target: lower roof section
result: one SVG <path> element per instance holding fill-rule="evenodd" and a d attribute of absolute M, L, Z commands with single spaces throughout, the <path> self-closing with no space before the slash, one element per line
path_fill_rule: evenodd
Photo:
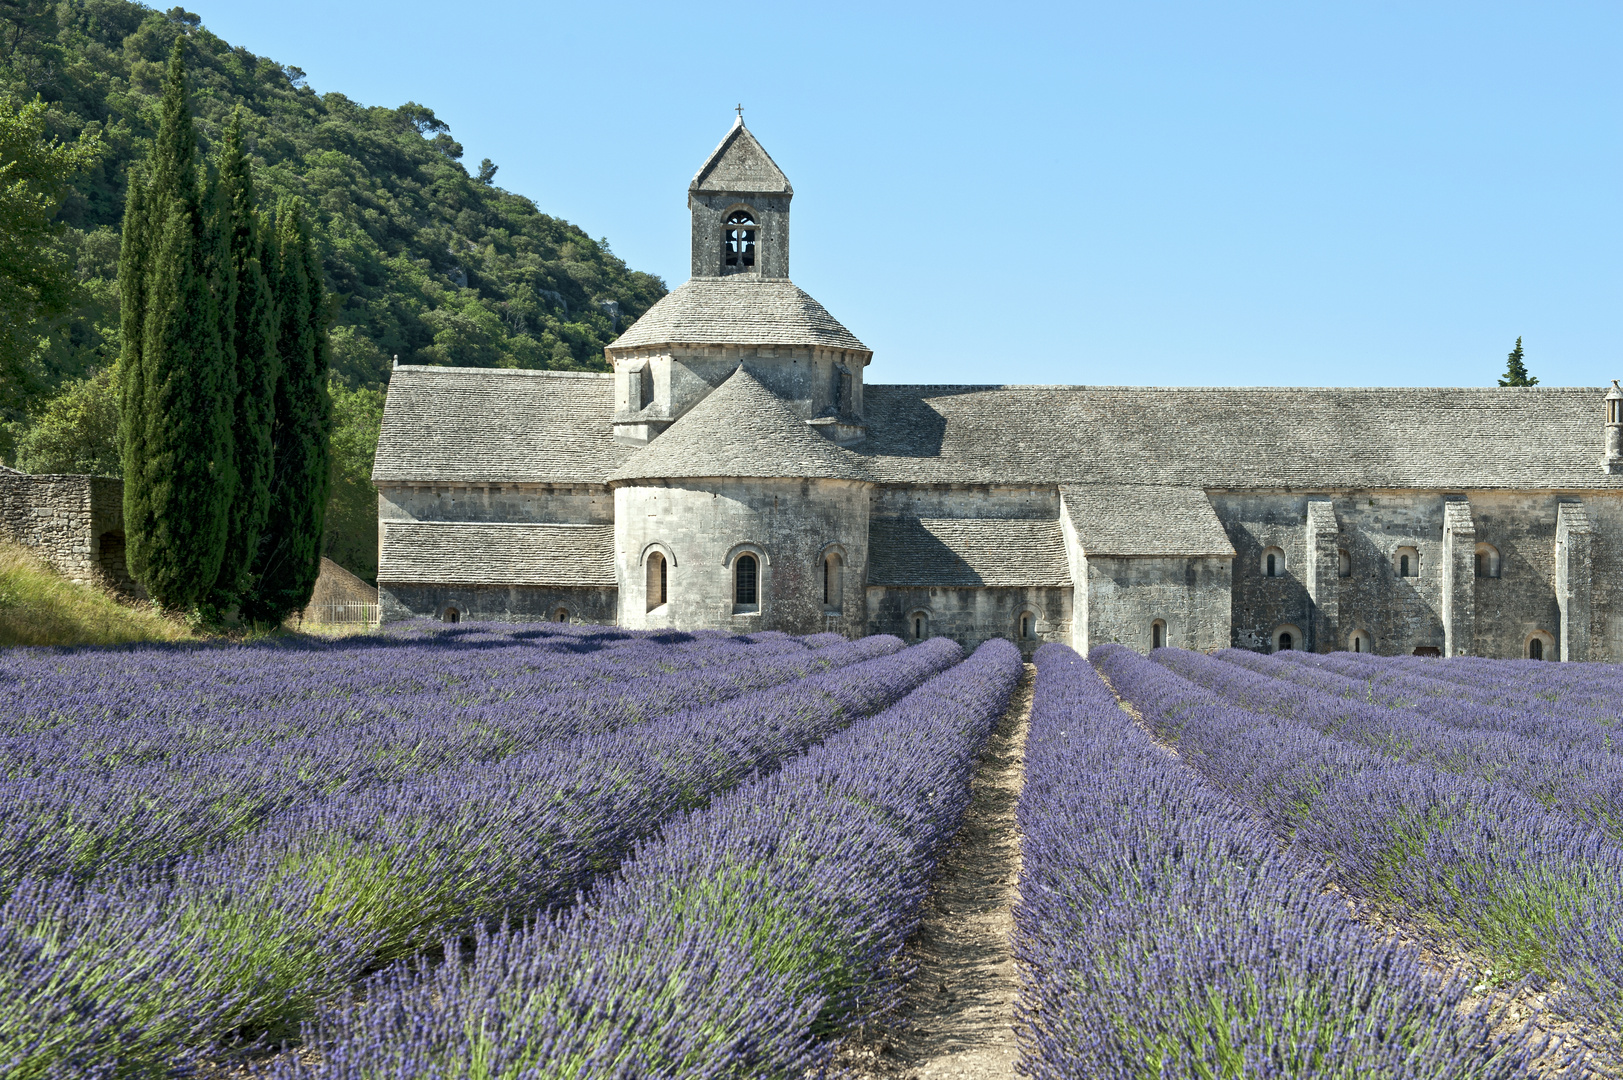
<path fill-rule="evenodd" d="M 1059 519 L 874 518 L 870 520 L 868 585 L 904 587 L 941 586 L 1022 587 L 1069 586 L 1071 582 Z"/>
<path fill-rule="evenodd" d="M 1090 556 L 1201 556 L 1232 557 L 1236 552 L 1204 491 L 1199 488 L 1146 484 L 1061 486 L 1062 499 L 1084 553 Z"/>
<path fill-rule="evenodd" d="M 384 521 L 378 578 L 380 583 L 616 587 L 613 525 L 414 522 Z"/>

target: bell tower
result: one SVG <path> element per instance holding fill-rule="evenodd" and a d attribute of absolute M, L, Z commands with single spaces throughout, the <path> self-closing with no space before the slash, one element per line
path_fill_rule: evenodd
<path fill-rule="evenodd" d="M 743 123 L 741 110 L 738 118 L 690 184 L 688 201 L 692 220 L 691 276 L 697 278 L 740 276 L 756 280 L 789 278 L 789 211 L 793 192 L 790 182 Z"/>

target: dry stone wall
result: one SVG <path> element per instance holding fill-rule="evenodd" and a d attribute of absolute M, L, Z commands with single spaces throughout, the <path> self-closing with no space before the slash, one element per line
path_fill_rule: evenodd
<path fill-rule="evenodd" d="M 0 467 L 0 536 L 31 550 L 71 580 L 138 596 L 144 593 L 131 578 L 126 567 L 122 506 L 122 482 L 115 478 L 78 475 L 31 475 Z"/>

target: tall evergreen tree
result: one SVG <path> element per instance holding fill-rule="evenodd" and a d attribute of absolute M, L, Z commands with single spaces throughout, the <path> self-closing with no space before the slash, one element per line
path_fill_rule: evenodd
<path fill-rule="evenodd" d="M 273 249 L 272 289 L 278 317 L 277 350 L 281 363 L 276 382 L 270 517 L 255 560 L 253 592 L 243 601 L 242 612 L 257 622 L 278 622 L 308 603 L 317 577 L 329 483 L 331 407 L 327 389 L 329 359 L 328 310 L 320 264 L 301 199 L 284 199 L 277 208 Z"/>
<path fill-rule="evenodd" d="M 270 512 L 276 384 L 280 365 L 276 349 L 277 324 L 271 288 L 265 272 L 267 249 L 256 204 L 250 164 L 242 148 L 240 108 L 230 124 L 219 153 L 217 210 L 220 215 L 226 258 L 223 274 L 234 287 L 222 290 L 233 302 L 222 311 L 224 331 L 235 368 L 235 400 L 232 407 L 233 442 L 238 486 L 230 510 L 227 537 L 211 603 L 222 610 L 236 604 L 249 590 L 253 565 Z"/>
<path fill-rule="evenodd" d="M 1528 387 L 1537 385 L 1539 380 L 1529 375 L 1525 366 L 1522 339 L 1519 335 L 1513 350 L 1507 356 L 1507 370 L 1504 378 L 1498 380 L 1499 387 Z"/>
<path fill-rule="evenodd" d="M 172 52 L 155 143 L 149 166 L 131 198 L 120 277 L 131 287 L 122 295 L 124 329 L 122 447 L 127 555 L 132 573 L 163 606 L 172 610 L 190 609 L 208 597 L 219 573 L 236 479 L 233 457 L 230 403 L 235 399 L 234 376 L 222 338 L 218 300 L 219 232 L 209 219 L 186 89 L 185 38 L 180 37 Z"/>

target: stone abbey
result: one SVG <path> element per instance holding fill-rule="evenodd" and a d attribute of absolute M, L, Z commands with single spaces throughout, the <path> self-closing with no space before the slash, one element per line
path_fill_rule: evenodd
<path fill-rule="evenodd" d="M 909 386 L 867 382 L 872 351 L 789 279 L 791 184 L 739 119 L 690 184 L 692 274 L 607 348 L 612 375 L 400 365 L 392 375 L 374 476 L 379 493 L 380 597 L 384 618 L 566 620 L 649 628 L 952 636 L 967 646 L 1002 636 L 1029 650 L 1040 644 L 1280 648 L 1623 661 L 1623 391 L 1588 388 L 1311 389 L 965 385 Z"/>

